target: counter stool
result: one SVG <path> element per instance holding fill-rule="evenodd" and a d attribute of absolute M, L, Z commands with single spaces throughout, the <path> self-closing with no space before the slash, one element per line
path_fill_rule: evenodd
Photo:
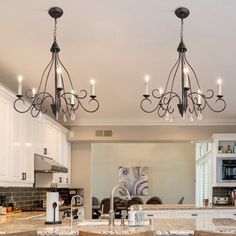
<path fill-rule="evenodd" d="M 195 230 L 194 232 L 194 236 L 235 236 L 236 234 L 234 233 L 220 233 L 207 231 L 201 230 Z"/>

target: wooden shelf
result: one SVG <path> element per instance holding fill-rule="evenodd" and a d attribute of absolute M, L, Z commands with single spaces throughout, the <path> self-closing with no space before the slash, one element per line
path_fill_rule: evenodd
<path fill-rule="evenodd" d="M 223 157 L 232 158 L 236 158 L 236 153 L 218 153 L 217 152 L 216 157 Z"/>

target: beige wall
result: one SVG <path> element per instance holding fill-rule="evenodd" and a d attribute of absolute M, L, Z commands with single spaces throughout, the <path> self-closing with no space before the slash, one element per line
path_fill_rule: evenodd
<path fill-rule="evenodd" d="M 183 195 L 185 198 L 184 203 L 195 203 L 195 145 L 188 143 L 140 143 L 125 143 L 121 144 L 115 143 L 101 143 L 92 145 L 93 155 L 93 165 L 92 189 L 93 195 L 99 198 L 100 200 L 109 196 L 113 187 L 118 184 L 118 166 L 147 166 L 149 169 L 149 196 L 143 198 L 145 202 L 150 196 L 156 195 L 160 197 L 165 204 L 176 203 Z"/>
<path fill-rule="evenodd" d="M 76 142 L 72 144 L 71 157 L 72 155 L 71 164 L 71 187 L 75 187 L 84 188 L 84 195 L 85 213 L 85 217 L 90 219 L 91 215 L 91 200 L 92 196 L 91 189 L 91 144 L 89 143 L 78 143 Z"/>
<path fill-rule="evenodd" d="M 163 125 L 159 126 L 96 126 L 73 126 L 67 127 L 72 131 L 68 139 L 72 141 L 91 142 L 146 142 L 169 141 L 184 141 L 188 140 L 201 141 L 206 141 L 211 140 L 212 135 L 215 133 L 236 133 L 236 126 L 230 125 L 221 126 L 221 125 L 208 126 L 192 125 L 194 126 L 186 125 Z M 95 130 L 112 130 L 113 133 L 112 137 L 95 137 Z"/>

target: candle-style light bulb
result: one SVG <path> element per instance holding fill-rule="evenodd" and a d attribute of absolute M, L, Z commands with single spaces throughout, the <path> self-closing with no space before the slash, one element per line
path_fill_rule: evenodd
<path fill-rule="evenodd" d="M 222 96 L 222 81 L 220 77 L 217 81 L 217 94 L 218 96 Z"/>
<path fill-rule="evenodd" d="M 17 79 L 18 81 L 18 94 L 16 94 L 22 96 L 22 86 L 23 76 L 21 75 L 19 75 Z"/>
<path fill-rule="evenodd" d="M 145 81 L 145 93 L 143 94 L 148 95 L 149 95 L 149 87 L 148 82 L 149 84 L 150 76 L 148 75 L 146 75 L 144 79 Z"/>
<path fill-rule="evenodd" d="M 164 91 L 163 88 L 159 88 L 159 93 L 161 97 Z"/>
<path fill-rule="evenodd" d="M 90 92 L 91 96 L 95 96 L 95 83 L 96 83 L 94 79 L 91 79 L 90 82 Z"/>

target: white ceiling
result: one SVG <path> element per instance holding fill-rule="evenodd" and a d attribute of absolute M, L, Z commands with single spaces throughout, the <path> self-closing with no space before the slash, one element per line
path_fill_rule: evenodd
<path fill-rule="evenodd" d="M 223 122 L 227 123 L 236 121 L 236 56 L 236 0 L 100 0 L 42 0 L 38 1 L 26 0 L 6 0 L 0 2 L 0 72 L 0 81 L 16 92 L 17 88 L 16 76 L 21 73 L 24 77 L 24 88 L 37 87 L 43 70 L 49 61 L 51 56 L 49 51 L 52 41 L 53 20 L 49 17 L 47 12 L 50 7 L 58 6 L 64 9 L 64 16 L 58 20 L 58 42 L 61 49 L 61 59 L 71 74 L 74 86 L 78 90 L 84 88 L 89 89 L 89 81 L 91 77 L 96 78 L 96 93 L 100 102 L 100 108 L 98 112 L 89 114 L 81 110 L 77 113 L 76 124 L 140 125 L 153 124 L 165 122 L 153 114 L 147 114 L 141 111 L 139 105 L 144 89 L 144 75 L 148 73 L 151 77 L 150 87 L 155 88 L 164 87 L 169 71 L 177 59 L 177 48 L 179 41 L 180 22 L 174 14 L 174 10 L 181 5 L 190 9 L 190 15 L 185 22 L 184 40 L 188 49 L 187 56 L 191 64 L 196 70 L 201 86 L 205 91 L 209 88 L 216 89 L 216 81 L 220 75 L 223 79 L 223 91 L 227 104 L 226 110 L 221 113 L 214 113 L 210 111 L 204 111 L 202 123 L 207 122 Z M 178 113 L 173 120 L 178 121 L 180 117 Z"/>

